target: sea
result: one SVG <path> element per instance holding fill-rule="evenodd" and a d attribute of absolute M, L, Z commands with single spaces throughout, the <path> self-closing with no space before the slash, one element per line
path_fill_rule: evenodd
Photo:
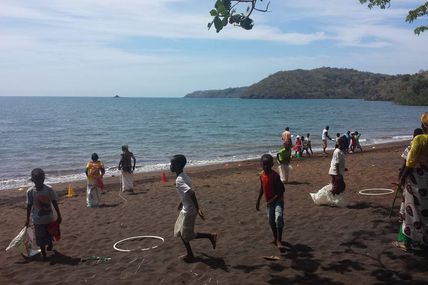
<path fill-rule="evenodd" d="M 419 119 L 422 113 L 428 111 L 426 107 L 396 105 L 390 102 L 355 100 L 300 100 L 224 99 L 156 98 L 13 97 L 0 97 L 0 190 L 30 186 L 30 170 L 38 167 L 44 169 L 47 175 L 47 183 L 68 182 L 85 179 L 84 169 L 93 152 L 97 153 L 106 166 L 107 176 L 116 174 L 122 145 L 127 144 L 137 159 L 137 172 L 148 172 L 156 170 L 168 170 L 170 157 L 175 154 L 184 154 L 188 159 L 188 166 L 219 164 L 258 158 L 265 153 L 275 154 L 281 144 L 281 134 L 287 125 L 294 135 L 311 134 L 313 149 L 320 150 L 322 130 L 326 125 L 330 126 L 330 137 L 349 131 L 357 131 L 362 134 L 361 141 L 363 148 L 372 147 L 377 144 L 410 139 L 414 129 L 420 126 Z"/>

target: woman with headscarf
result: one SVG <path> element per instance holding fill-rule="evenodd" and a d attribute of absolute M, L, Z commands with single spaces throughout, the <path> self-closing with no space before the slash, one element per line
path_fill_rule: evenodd
<path fill-rule="evenodd" d="M 133 191 L 133 171 L 135 170 L 136 160 L 132 152 L 130 152 L 127 145 L 123 145 L 122 150 L 121 159 L 119 163 L 118 169 L 122 171 L 122 183 L 121 191 L 124 192 L 128 192 L 132 193 Z M 133 160 L 133 164 L 132 165 L 131 159 Z"/>
<path fill-rule="evenodd" d="M 404 200 L 400 212 L 400 218 L 402 221 L 398 238 L 394 245 L 404 250 L 426 246 L 428 245 L 428 112 L 421 115 L 421 127 L 424 133 L 415 137 L 412 142 L 410 150 L 408 154 L 405 167 L 401 174 L 400 181 L 402 188 Z"/>
<path fill-rule="evenodd" d="M 98 160 L 99 158 L 97 153 L 93 153 L 91 157 L 92 160 L 88 162 L 85 169 L 85 173 L 87 177 L 87 207 L 93 208 L 94 207 L 98 207 L 100 204 L 100 190 L 102 193 L 104 188 L 103 177 L 104 173 L 105 175 L 105 170 L 104 166 L 102 162 Z"/>

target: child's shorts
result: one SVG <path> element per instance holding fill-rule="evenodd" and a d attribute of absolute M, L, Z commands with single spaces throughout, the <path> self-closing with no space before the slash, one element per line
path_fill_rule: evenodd
<path fill-rule="evenodd" d="M 282 228 L 284 225 L 283 211 L 284 207 L 284 202 L 282 201 L 276 201 L 271 204 L 271 205 L 266 207 L 267 215 L 269 223 L 271 227 Z"/>
<path fill-rule="evenodd" d="M 188 242 L 196 237 L 196 235 L 194 231 L 195 220 L 196 220 L 197 215 L 187 215 L 180 211 L 180 213 L 177 219 L 174 229 L 174 236 L 177 237 L 181 237 L 184 241 Z"/>

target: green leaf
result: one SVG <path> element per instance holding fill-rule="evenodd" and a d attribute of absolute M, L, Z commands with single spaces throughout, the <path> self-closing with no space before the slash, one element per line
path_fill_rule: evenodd
<path fill-rule="evenodd" d="M 417 27 L 414 31 L 415 34 L 420 35 L 420 33 L 424 32 L 424 31 L 428 30 L 428 26 L 421 26 Z"/>
<path fill-rule="evenodd" d="M 247 30 L 251 30 L 252 29 L 254 25 L 254 21 L 253 20 L 249 18 L 245 18 L 245 19 L 241 21 L 240 26 L 245 29 Z"/>
<path fill-rule="evenodd" d="M 224 6 L 222 3 L 217 9 L 219 15 L 224 16 L 226 16 L 229 12 Z"/>
<path fill-rule="evenodd" d="M 217 34 L 223 27 L 223 25 L 221 20 L 217 15 L 214 19 L 214 25 L 216 29 Z"/>
<path fill-rule="evenodd" d="M 212 9 L 210 12 L 210 15 L 213 16 L 217 16 L 218 14 L 217 10 L 216 9 Z"/>
<path fill-rule="evenodd" d="M 233 24 L 231 23 L 239 23 L 243 17 L 243 16 L 239 14 L 234 14 L 236 15 L 231 16 L 229 22 L 229 23 Z"/>
<path fill-rule="evenodd" d="M 209 29 L 210 29 L 213 23 L 214 22 L 209 22 L 207 26 L 208 28 Z"/>
<path fill-rule="evenodd" d="M 224 17 L 222 20 L 223 27 L 224 25 L 225 27 L 228 23 L 228 17 Z"/>
<path fill-rule="evenodd" d="M 223 0 L 223 4 L 226 9 L 229 10 L 231 9 L 231 0 Z"/>

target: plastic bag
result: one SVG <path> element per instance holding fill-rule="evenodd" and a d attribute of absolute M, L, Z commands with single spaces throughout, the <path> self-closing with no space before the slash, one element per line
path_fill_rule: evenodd
<path fill-rule="evenodd" d="M 332 184 L 328 184 L 322 188 L 316 193 L 309 193 L 313 200 L 316 205 L 327 205 L 337 207 L 346 207 L 347 204 L 345 199 L 343 193 L 335 195 L 331 192 L 332 190 Z"/>
<path fill-rule="evenodd" d="M 28 227 L 24 227 L 19 233 L 10 243 L 6 249 L 6 251 L 8 251 L 12 249 L 15 249 L 19 251 L 23 254 L 29 257 L 30 257 L 39 253 L 41 249 L 37 249 L 37 246 L 35 242 L 35 237 L 33 228 Z"/>

